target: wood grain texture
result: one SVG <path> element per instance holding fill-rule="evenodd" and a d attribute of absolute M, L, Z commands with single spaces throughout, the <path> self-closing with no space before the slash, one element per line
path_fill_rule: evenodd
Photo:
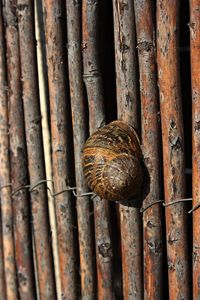
<path fill-rule="evenodd" d="M 155 36 L 155 27 L 153 15 L 153 2 L 150 0 L 139 1 L 141 0 L 134 0 L 135 15 L 137 39 L 137 45 L 139 62 L 140 84 L 141 110 L 142 146 L 143 160 L 145 168 L 145 176 L 143 188 L 143 207 L 146 207 L 161 198 L 161 138 L 158 91 L 157 84 L 156 47 Z M 157 204 L 143 212 L 143 256 L 144 299 L 153 300 L 158 300 L 163 298 L 163 246 L 162 228 L 161 204 Z"/>
<path fill-rule="evenodd" d="M 137 131 L 140 127 L 139 106 L 139 90 L 138 71 L 136 45 L 136 39 L 134 9 L 134 2 L 130 0 L 126 1 L 120 0 L 113 0 L 114 30 L 115 52 L 116 87 L 117 97 L 117 111 L 118 119 L 122 120 L 133 126 Z M 135 299 L 139 300 L 143 299 L 142 266 L 142 230 L 141 215 L 138 208 L 135 205 L 135 200 L 125 205 L 120 204 L 119 206 L 121 233 L 122 270 L 123 282 L 123 296 L 125 300 L 131 300 Z M 136 203 L 138 203 L 139 197 L 136 197 Z"/>
<path fill-rule="evenodd" d="M 21 73 L 19 45 L 19 40 L 16 5 L 18 1 L 14 0 L 5 1 L 4 12 L 4 18 L 6 26 L 7 63 L 8 85 L 9 91 L 8 95 L 9 105 L 10 144 L 12 192 L 16 190 L 21 186 L 25 186 L 29 184 L 28 164 L 27 158 L 25 134 L 24 114 L 22 96 Z M 31 299 L 30 300 L 35 299 L 35 289 L 33 263 L 32 249 L 30 236 L 31 234 L 30 221 L 30 206 L 29 195 L 26 189 L 23 189 L 13 195 L 13 214 L 16 264 L 19 294 L 21 300 Z"/>
<path fill-rule="evenodd" d="M 19 30 L 19 37 L 21 64 L 21 73 L 22 79 L 24 116 L 25 122 L 26 142 L 28 157 L 28 163 L 31 187 L 37 183 L 46 178 L 45 170 L 41 123 L 41 116 L 39 100 L 36 54 L 36 48 L 34 26 L 34 3 L 30 0 L 17 0 L 17 7 Z M 37 265 L 37 272 L 39 284 L 39 292 L 40 300 L 48 299 L 53 300 L 56 296 L 53 263 L 48 210 L 46 183 L 38 184 L 35 189 L 31 191 L 31 200 L 32 226 L 36 253 Z"/>
<path fill-rule="evenodd" d="M 10 186 L 11 178 L 10 167 L 9 144 L 9 135 L 8 112 L 8 105 L 6 71 L 6 52 L 5 35 L 3 21 L 3 16 L 2 3 L 0 0 L 0 171 L 0 184 L 1 188 L 0 192 L 1 206 L 2 237 L 3 243 L 4 271 L 6 288 L 5 290 L 6 296 L 8 300 L 14 300 L 18 299 L 17 282 L 16 270 L 15 263 L 14 243 L 13 220 L 12 202 L 11 191 L 11 184 Z"/>
<path fill-rule="evenodd" d="M 82 0 L 82 43 L 83 65 L 83 77 L 86 89 L 89 111 L 89 126 L 90 134 L 92 134 L 96 129 L 105 125 L 105 111 L 104 104 L 103 85 L 100 67 L 98 44 L 98 37 L 99 33 L 98 29 L 99 22 L 98 18 L 99 0 Z M 94 211 L 95 239 L 96 255 L 97 277 L 98 289 L 97 296 L 99 300 L 107 299 L 109 300 L 114 299 L 113 278 L 112 274 L 113 270 L 112 258 L 113 254 L 109 219 L 110 215 L 109 206 L 107 201 L 97 196 L 93 199 Z"/>
<path fill-rule="evenodd" d="M 67 26 L 68 48 L 68 63 L 69 73 L 70 93 L 72 114 L 72 118 L 74 142 L 75 170 L 76 176 L 76 191 L 77 195 L 80 195 L 88 191 L 83 172 L 82 165 L 82 150 L 89 133 L 88 132 L 87 118 L 86 114 L 87 100 L 85 96 L 84 86 L 82 74 L 83 70 L 82 61 L 82 39 L 81 34 L 82 30 L 81 17 L 82 1 L 70 1 L 66 0 L 67 16 Z M 82 299 L 90 300 L 95 299 L 96 276 L 95 271 L 95 251 L 93 235 L 92 216 L 92 202 L 89 196 L 80 196 L 82 197 L 77 196 L 76 206 L 77 212 L 78 230 L 80 261 L 81 289 L 81 293 Z"/>
<path fill-rule="evenodd" d="M 192 181 L 193 207 L 200 203 L 200 168 L 199 170 L 200 162 L 200 98 L 200 80 L 199 76 L 200 68 L 200 56 L 199 52 L 200 46 L 200 0 L 190 0 L 190 35 L 191 57 L 191 71 L 192 93 L 192 168 L 193 172 Z M 200 299 L 200 288 L 199 284 L 200 280 L 200 263 L 199 259 L 200 251 L 200 212 L 198 208 L 197 210 L 193 212 L 193 299 Z"/>
<path fill-rule="evenodd" d="M 164 185 L 165 201 L 167 203 L 174 200 L 184 198 L 185 194 L 185 176 L 184 147 L 183 124 L 181 95 L 180 82 L 180 73 L 178 52 L 179 34 L 179 1 L 165 0 L 163 1 L 159 0 L 157 3 L 157 51 L 158 73 L 158 78 L 160 101 L 162 132 L 163 154 Z M 186 299 L 190 299 L 189 286 L 189 261 L 188 250 L 187 227 L 187 211 L 184 203 L 179 203 L 172 206 L 166 207 L 165 211 L 166 221 L 166 236 L 167 248 L 168 268 L 169 298 L 172 300 L 181 298 Z"/>
<path fill-rule="evenodd" d="M 71 119 L 69 117 L 69 113 L 71 109 L 69 96 L 67 92 L 66 66 L 64 52 L 63 50 L 64 42 L 62 26 L 63 26 L 62 1 L 58 0 L 48 0 L 44 1 L 46 14 L 45 15 L 45 26 L 46 42 L 47 56 L 50 109 L 52 144 L 53 177 L 55 193 L 63 190 L 65 186 L 72 185 L 72 179 L 70 167 L 70 161 L 74 159 L 71 154 L 73 150 L 69 146 L 71 141 L 70 138 Z M 58 248 L 60 265 L 61 287 L 61 294 L 64 299 L 74 299 L 78 298 L 77 280 L 75 263 L 76 257 L 73 221 L 73 216 L 72 195 L 70 191 L 67 191 L 57 196 L 55 201 L 57 225 Z"/>

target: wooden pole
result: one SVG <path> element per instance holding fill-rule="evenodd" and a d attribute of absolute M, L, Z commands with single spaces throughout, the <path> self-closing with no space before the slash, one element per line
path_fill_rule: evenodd
<path fill-rule="evenodd" d="M 8 115 L 8 105 L 7 92 L 6 69 L 6 55 L 4 33 L 3 20 L 2 1 L 0 1 L 0 171 L 0 182 L 1 212 L 2 229 L 3 245 L 4 269 L 6 288 L 6 293 L 7 299 L 12 300 L 18 299 L 16 274 L 15 261 L 14 244 L 13 219 L 11 189 L 10 161 L 9 152 L 9 138 Z"/>
<path fill-rule="evenodd" d="M 138 100 L 139 93 L 138 92 L 137 64 L 136 53 L 136 47 L 135 26 L 133 1 L 113 0 L 114 26 L 115 52 L 116 81 L 117 105 L 118 119 L 121 119 L 133 126 L 135 129 L 139 129 L 138 108 L 139 101 Z"/>
<path fill-rule="evenodd" d="M 103 86 L 99 63 L 98 42 L 98 1 L 82 0 L 82 36 L 83 58 L 83 76 L 86 88 L 89 108 L 89 119 L 90 135 L 98 128 L 105 125 L 105 118 L 103 92 Z M 112 248 L 112 244 L 110 232 L 109 215 L 109 209 L 108 202 L 96 196 L 93 201 L 94 205 L 95 240 L 96 244 L 97 279 L 98 281 L 98 300 L 109 299 L 113 299 L 114 297 L 113 293 L 112 272 L 112 257 L 113 253 Z"/>
<path fill-rule="evenodd" d="M 55 203 L 54 198 L 50 191 L 53 191 L 52 172 L 53 174 L 52 168 L 51 145 L 51 134 L 50 130 L 49 109 L 49 103 L 48 80 L 46 58 L 46 42 L 45 38 L 44 11 L 44 0 L 34 0 L 35 8 L 35 31 L 37 43 L 37 59 L 38 73 L 39 89 L 40 105 L 42 120 L 42 133 L 44 146 L 44 153 L 46 176 L 49 180 L 47 183 L 48 189 L 47 193 L 48 197 L 48 201 L 49 217 L 51 233 L 53 256 L 54 266 L 56 286 L 57 296 L 57 300 L 61 300 L 61 290 L 60 273 L 58 251 L 57 230 L 56 226 L 56 222 Z"/>
<path fill-rule="evenodd" d="M 184 198 L 185 192 L 185 184 L 184 147 L 183 124 L 182 113 L 180 83 L 180 73 L 178 55 L 178 41 L 179 1 L 164 0 L 157 0 L 157 51 L 158 73 L 158 78 L 160 98 L 161 117 L 162 129 L 163 153 L 164 183 L 165 197 L 166 204 L 174 200 Z M 189 272 L 188 265 L 189 261 L 188 252 L 187 227 L 187 213 L 185 204 L 179 203 L 165 208 L 166 216 L 167 251 L 168 263 L 169 298 L 174 300 L 180 298 L 189 299 L 190 295 L 189 290 Z"/>
<path fill-rule="evenodd" d="M 86 102 L 83 83 L 82 72 L 82 53 L 81 46 L 82 42 L 81 33 L 81 4 L 77 5 L 74 1 L 66 1 L 67 15 L 68 48 L 68 59 L 69 73 L 70 89 L 72 113 L 72 118 L 74 138 L 75 169 L 76 177 L 76 193 L 80 195 L 88 191 L 84 178 L 82 167 L 82 150 L 88 135 L 86 112 Z M 93 239 L 92 237 L 93 233 L 91 219 L 91 199 L 87 196 L 83 196 L 81 197 L 77 197 L 76 208 L 77 206 L 78 227 L 80 259 L 81 283 L 81 294 L 83 299 L 95 299 L 95 263 Z"/>
<path fill-rule="evenodd" d="M 61 1 L 57 0 L 45 0 L 46 21 L 46 37 L 47 53 L 48 77 L 50 98 L 51 120 L 52 148 L 53 169 L 54 191 L 56 193 L 64 189 L 65 185 L 72 185 L 69 163 L 70 159 L 71 159 L 69 145 L 70 141 L 69 130 L 68 130 L 71 125 L 71 120 L 67 119 L 67 113 L 70 109 L 70 101 L 66 91 L 67 89 L 66 67 L 64 63 L 63 39 L 62 26 L 62 12 Z M 75 255 L 72 210 L 72 204 L 71 191 L 67 191 L 57 196 L 55 200 L 57 223 L 58 245 L 60 268 L 62 297 L 71 300 L 76 299 L 78 291 L 76 284 Z"/>
<path fill-rule="evenodd" d="M 191 67 L 192 95 L 192 162 L 193 174 L 192 178 L 193 200 L 193 207 L 200 203 L 200 171 L 199 167 L 200 163 L 200 134 L 199 136 L 200 128 L 200 80 L 199 76 L 200 68 L 200 55 L 199 51 L 200 47 L 200 13 L 199 9 L 200 5 L 200 0 L 190 0 L 190 33 Z M 193 299 L 197 299 L 200 298 L 200 288 L 199 284 L 200 272 L 200 263 L 199 259 L 200 251 L 200 212 L 198 208 L 197 210 L 193 212 Z"/>
<path fill-rule="evenodd" d="M 26 139 L 28 154 L 28 160 L 30 179 L 30 183 L 32 187 L 37 186 L 31 190 L 31 202 L 33 226 L 38 273 L 40 300 L 48 299 L 50 300 L 54 300 L 56 296 L 53 266 L 51 242 L 50 239 L 50 232 L 48 214 L 48 207 L 46 187 L 45 178 L 45 170 L 41 124 L 41 117 L 39 101 L 38 87 L 37 66 L 35 41 L 34 22 L 34 3 L 30 0 L 18 0 L 17 4 L 19 27 L 20 55 L 21 59 L 21 68 L 23 92 L 23 100 L 25 121 Z"/>
<path fill-rule="evenodd" d="M 16 1 L 7 0 L 4 5 L 4 18 L 6 26 L 7 60 L 8 86 L 9 90 L 8 96 L 9 102 L 9 114 L 10 136 L 11 169 L 12 191 L 14 191 L 21 187 L 29 184 L 29 177 L 27 165 L 27 159 L 24 124 L 23 109 L 22 96 L 21 81 L 20 58 L 18 36 L 18 30 L 16 6 Z M 29 223 L 30 215 L 29 196 L 26 189 L 22 189 L 13 195 L 13 218 L 14 226 L 15 248 L 15 253 L 18 281 L 18 287 L 20 298 L 21 300 L 30 299 L 35 299 L 35 291 L 34 276 L 31 240 L 30 221 Z"/>
<path fill-rule="evenodd" d="M 139 104 L 138 91 L 136 49 L 134 15 L 133 1 L 126 1 L 119 0 L 113 1 L 114 19 L 115 54 L 116 77 L 117 97 L 117 103 L 118 119 L 121 119 L 133 126 L 135 129 L 139 129 L 138 112 L 138 102 Z M 142 239 L 141 235 L 142 231 L 141 224 L 141 216 L 138 208 L 134 208 L 134 203 L 130 203 L 127 205 L 120 204 L 119 207 L 120 212 L 121 234 L 122 260 L 123 290 L 124 300 L 135 299 L 139 300 L 143 298 L 142 269 Z"/>
<path fill-rule="evenodd" d="M 3 249 L 3 243 L 2 230 L 2 226 L 1 213 L 0 216 L 0 299 L 2 299 L 7 300 L 6 293 L 5 277 L 4 270 L 4 266 Z"/>
<path fill-rule="evenodd" d="M 161 190 L 160 157 L 161 153 L 160 148 L 160 140 L 161 136 L 159 118 L 159 103 L 157 85 L 156 51 L 155 46 L 155 28 L 153 20 L 153 12 L 152 1 L 148 0 L 142 1 L 138 0 L 134 0 L 137 39 L 137 43 L 139 62 L 140 84 L 142 129 L 142 146 L 144 162 L 146 170 L 146 176 L 143 191 L 144 196 L 143 205 L 144 208 L 158 200 L 161 199 Z M 163 268 L 162 263 L 162 257 L 163 253 L 162 246 L 162 231 L 161 208 L 161 204 L 155 204 L 143 213 L 143 237 L 144 257 L 143 261 L 144 285 L 144 299 L 158 300 L 163 298 L 162 288 L 163 286 L 162 272 Z"/>

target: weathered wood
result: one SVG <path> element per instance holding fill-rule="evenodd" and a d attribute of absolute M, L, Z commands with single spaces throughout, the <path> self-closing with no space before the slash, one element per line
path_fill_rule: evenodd
<path fill-rule="evenodd" d="M 7 58 L 8 90 L 9 109 L 10 143 L 11 165 L 11 171 L 12 191 L 14 191 L 21 187 L 29 184 L 29 176 L 28 172 L 27 159 L 25 135 L 23 111 L 22 94 L 21 80 L 20 59 L 18 36 L 18 30 L 16 6 L 16 0 L 9 0 L 4 3 L 4 16 L 6 32 Z M 13 195 L 13 217 L 14 227 L 15 249 L 16 266 L 17 270 L 18 284 L 19 295 L 21 300 L 30 299 L 35 299 L 35 292 L 34 277 L 31 242 L 30 221 L 30 215 L 29 196 L 26 189 L 22 189 Z"/>
<path fill-rule="evenodd" d="M 116 78 L 117 96 L 117 107 L 118 119 L 121 119 L 133 126 L 135 129 L 139 129 L 138 104 L 139 106 L 137 71 L 136 46 L 135 34 L 134 5 L 133 1 L 129 1 L 113 0 L 114 20 L 115 53 Z M 120 213 L 121 235 L 122 259 L 123 291 L 124 299 L 142 299 L 143 295 L 142 272 L 142 240 L 141 235 L 142 231 L 141 220 L 141 215 L 138 208 L 134 208 L 134 203 L 130 203 L 126 205 L 120 204 L 119 207 Z"/>
<path fill-rule="evenodd" d="M 53 170 L 54 191 L 56 193 L 64 189 L 65 185 L 72 185 L 70 172 L 71 172 L 69 163 L 71 158 L 69 146 L 70 140 L 69 129 L 71 120 L 67 118 L 67 111 L 70 110 L 70 100 L 67 94 L 67 88 L 66 67 L 64 63 L 63 39 L 62 26 L 62 1 L 45 0 L 46 21 L 45 27 L 46 33 L 47 57 L 50 102 L 51 120 L 52 148 Z M 68 299 L 72 300 L 77 298 L 78 290 L 76 286 L 75 252 L 73 227 L 71 191 L 67 191 L 57 196 L 56 197 L 55 201 L 57 224 L 58 248 L 60 265 L 61 287 L 62 297 Z"/>
<path fill-rule="evenodd" d="M 5 300 L 7 299 L 6 294 L 5 275 L 4 272 L 4 266 L 3 249 L 3 243 L 2 230 L 2 226 L 1 213 L 0 215 L 0 299 L 4 299 Z"/>
<path fill-rule="evenodd" d="M 86 88 L 89 110 L 89 119 L 90 135 L 98 128 L 105 125 L 105 117 L 103 93 L 103 86 L 99 63 L 98 40 L 98 1 L 84 0 L 82 2 L 82 38 L 83 60 L 83 76 Z M 96 244 L 97 277 L 98 285 L 98 300 L 109 299 L 113 299 L 114 297 L 113 293 L 112 270 L 112 257 L 113 253 L 112 248 L 112 243 L 110 234 L 109 213 L 109 209 L 108 202 L 96 196 L 93 201 L 94 205 L 95 240 Z"/>
<path fill-rule="evenodd" d="M 12 300 L 18 299 L 17 285 L 17 281 L 15 263 L 14 243 L 13 222 L 12 202 L 11 191 L 11 184 L 10 186 L 11 179 L 10 168 L 9 145 L 9 137 L 8 114 L 8 103 L 7 92 L 6 69 L 6 51 L 4 35 L 3 16 L 2 3 L 0 0 L 0 171 L 0 188 L 1 210 L 2 231 L 3 245 L 4 269 L 6 288 L 6 293 L 7 299 Z"/>
<path fill-rule="evenodd" d="M 60 273 L 58 252 L 57 229 L 56 222 L 55 203 L 54 198 L 50 191 L 53 191 L 52 172 L 53 174 L 52 168 L 51 145 L 50 119 L 49 116 L 49 98 L 48 81 L 46 57 L 46 50 L 45 27 L 44 21 L 45 17 L 44 6 L 43 0 L 34 0 L 35 16 L 35 27 L 37 58 L 38 73 L 39 89 L 40 105 L 42 120 L 41 119 L 43 141 L 44 145 L 44 154 L 46 177 L 48 178 L 47 187 L 48 202 L 49 218 L 50 225 L 52 246 L 55 277 L 57 297 L 57 300 L 61 300 L 61 286 Z"/>
<path fill-rule="evenodd" d="M 34 25 L 34 2 L 30 0 L 18 0 L 17 5 L 19 28 L 20 53 L 21 61 L 21 68 L 23 92 L 23 101 L 25 122 L 26 140 L 28 155 L 28 162 L 31 186 L 33 186 L 45 179 L 45 171 L 41 124 L 41 117 L 39 101 L 38 86 L 36 51 Z M 34 237 L 37 263 L 40 300 L 48 299 L 53 300 L 56 298 L 55 287 L 55 283 L 53 265 L 49 223 L 46 184 L 43 182 L 31 190 L 31 205 L 33 226 L 32 226 Z"/>
<path fill-rule="evenodd" d="M 159 104 L 157 84 L 156 52 L 155 45 L 155 26 L 153 20 L 153 9 L 151 0 L 139 1 L 141 0 L 134 0 L 137 39 L 137 43 L 139 62 L 140 84 L 141 106 L 142 140 L 142 149 L 144 162 L 146 170 L 143 197 L 144 195 L 143 207 L 145 207 L 161 198 L 161 190 L 160 157 L 161 153 L 160 144 L 161 135 L 159 117 Z M 162 290 L 163 284 L 162 267 L 162 231 L 161 208 L 161 204 L 156 204 L 143 213 L 143 242 L 144 252 L 143 262 L 144 284 L 144 299 L 158 300 L 163 298 Z"/>
<path fill-rule="evenodd" d="M 200 0 L 190 0 L 190 36 L 191 58 L 191 71 L 192 93 L 192 168 L 193 172 L 192 181 L 193 207 L 200 203 L 200 171 L 199 167 L 200 163 L 200 102 L 200 76 L 199 78 L 200 70 L 200 9 Z M 193 299 L 200 299 L 200 288 L 199 284 L 200 276 L 200 263 L 199 259 L 200 251 L 200 212 L 198 208 L 197 210 L 193 212 Z"/>
<path fill-rule="evenodd" d="M 82 43 L 81 32 L 81 1 L 76 2 L 70 1 L 66 1 L 67 15 L 68 50 L 68 57 L 69 75 L 72 117 L 74 141 L 75 167 L 76 177 L 76 192 L 78 196 L 88 191 L 85 181 L 82 166 L 82 150 L 88 135 L 86 112 L 86 102 L 82 74 L 82 51 L 81 47 Z M 95 299 L 95 254 L 92 225 L 91 221 L 92 216 L 91 212 L 92 206 L 91 199 L 87 196 L 83 196 L 77 198 L 76 206 L 77 208 L 78 228 L 80 255 L 81 292 L 82 299 Z"/>
<path fill-rule="evenodd" d="M 133 1 L 113 0 L 114 28 L 115 50 L 116 83 L 117 103 L 118 119 L 121 119 L 130 124 L 137 129 L 139 128 L 138 108 L 139 104 L 138 98 L 139 94 L 138 84 L 137 63 L 136 41 L 135 30 L 134 9 L 134 5 Z"/>
<path fill-rule="evenodd" d="M 164 186 L 165 194 L 165 202 L 168 203 L 174 200 L 184 198 L 185 192 L 185 179 L 184 148 L 182 109 L 180 83 L 180 74 L 178 52 L 178 46 L 179 38 L 178 34 L 179 16 L 179 1 L 165 0 L 157 0 L 157 48 L 158 78 L 160 99 L 163 151 Z M 169 299 L 190 299 L 189 286 L 189 265 L 187 230 L 187 211 L 184 203 L 179 203 L 165 208 L 166 218 L 166 236 L 167 246 L 169 293 Z"/>

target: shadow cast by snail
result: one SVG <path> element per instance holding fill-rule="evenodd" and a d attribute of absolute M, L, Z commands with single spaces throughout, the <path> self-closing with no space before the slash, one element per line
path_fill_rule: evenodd
<path fill-rule="evenodd" d="M 145 166 L 142 160 L 142 153 L 139 139 L 137 133 L 134 128 L 122 121 L 114 121 L 109 124 L 99 129 L 90 136 L 86 142 L 83 151 L 83 170 L 87 184 L 93 193 L 104 199 L 117 202 L 125 206 L 140 207 L 142 203 L 142 198 L 144 198 L 144 192 L 148 194 L 150 180 L 147 168 Z"/>

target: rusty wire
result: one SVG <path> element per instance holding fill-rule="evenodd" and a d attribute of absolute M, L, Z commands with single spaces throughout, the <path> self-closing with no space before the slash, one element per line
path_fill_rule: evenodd
<path fill-rule="evenodd" d="M 61 190 L 55 193 L 54 191 L 47 186 L 47 188 L 50 192 L 51 196 L 55 197 L 63 193 L 68 191 L 72 191 L 74 196 L 77 197 L 82 197 L 92 195 L 90 196 L 96 195 L 92 192 L 86 192 L 79 194 L 75 193 L 76 187 L 67 186 L 65 187 Z M 15 190 L 13 191 L 11 195 L 13 196 L 18 192 L 24 189 L 28 189 L 30 193 L 31 192 L 37 187 L 41 184 L 44 183 L 51 181 L 53 184 L 53 180 L 46 179 L 40 180 L 33 185 L 24 185 L 20 186 Z M 7 183 L 7 184 L 0 186 L 0 191 L 4 188 L 8 187 L 12 187 L 12 183 Z"/>
<path fill-rule="evenodd" d="M 155 205 L 156 204 L 162 203 L 163 207 L 167 207 L 172 205 L 184 202 L 192 201 L 192 198 L 182 198 L 184 199 L 179 199 L 171 201 L 172 202 L 164 203 L 165 200 L 158 200 L 151 203 L 145 207 L 142 207 L 140 210 L 141 213 L 143 213 L 148 209 Z M 189 212 L 188 210 L 188 214 L 192 213 L 194 211 L 199 207 L 200 207 L 200 205 L 198 205 L 194 206 Z"/>
<path fill-rule="evenodd" d="M 75 198 L 87 196 L 91 196 L 91 200 L 92 199 L 97 195 L 93 192 L 86 192 L 78 194 L 74 191 L 78 188 L 75 187 L 67 186 L 63 189 L 55 193 L 52 190 L 52 189 L 47 186 L 47 188 L 49 191 L 52 197 L 55 197 L 65 192 L 70 191 L 71 191 Z M 153 202 L 145 207 L 141 207 L 139 212 L 143 213 L 148 209 L 152 207 L 153 205 L 157 204 L 162 203 L 163 207 L 167 207 L 173 205 L 184 202 L 189 202 L 193 200 L 192 198 L 184 198 L 180 199 L 176 199 L 170 202 L 166 203 L 164 203 L 165 200 L 163 199 L 157 200 Z M 19 187 L 14 191 L 13 191 L 11 195 L 13 196 L 18 192 L 24 189 L 28 189 L 30 193 L 38 186 L 43 183 L 50 181 L 53 183 L 53 180 L 45 179 L 39 181 L 32 186 L 28 185 L 23 185 Z M 198 208 L 200 207 L 200 204 L 199 204 L 195 206 L 190 210 L 189 209 L 188 214 L 192 213 L 194 211 Z M 12 183 L 10 183 L 0 186 L 0 191 L 4 188 L 8 187 L 12 187 Z M 127 202 L 131 202 L 134 200 L 132 199 L 129 201 L 125 201 Z M 119 201 L 115 201 L 113 202 L 119 203 Z"/>

